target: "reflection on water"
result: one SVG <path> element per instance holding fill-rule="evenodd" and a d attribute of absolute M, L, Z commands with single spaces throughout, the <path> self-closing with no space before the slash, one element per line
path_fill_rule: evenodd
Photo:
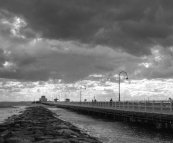
<path fill-rule="evenodd" d="M 169 143 L 173 142 L 173 138 L 171 134 L 165 133 L 160 133 L 141 126 L 136 126 L 122 122 L 115 122 L 102 119 L 94 118 L 90 116 L 78 114 L 78 113 L 63 109 L 55 108 L 49 108 L 52 110 L 57 113 L 60 117 L 62 119 L 71 122 L 80 128 L 87 131 L 90 135 L 94 136 L 99 138 L 99 140 L 105 143 Z"/>

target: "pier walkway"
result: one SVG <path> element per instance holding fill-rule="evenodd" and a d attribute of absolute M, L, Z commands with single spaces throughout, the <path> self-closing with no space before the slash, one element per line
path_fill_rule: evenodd
<path fill-rule="evenodd" d="M 163 126 L 165 126 L 173 128 L 173 103 L 170 99 L 166 101 L 134 101 L 114 102 L 44 102 L 43 104 L 51 105 L 55 105 L 57 107 L 67 108 L 69 109 L 76 110 L 89 113 L 99 114 L 103 115 L 110 116 L 115 119 L 119 119 L 120 118 L 124 120 L 129 120 L 135 122 L 148 122 L 154 124 L 156 124 L 159 128 Z"/>

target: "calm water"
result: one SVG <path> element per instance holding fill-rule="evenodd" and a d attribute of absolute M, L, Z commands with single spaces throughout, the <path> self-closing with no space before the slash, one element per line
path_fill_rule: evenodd
<path fill-rule="evenodd" d="M 132 125 L 123 122 L 119 122 L 115 121 L 116 122 L 106 120 L 104 119 L 93 118 L 90 116 L 84 115 L 64 109 L 54 108 L 49 108 L 52 110 L 57 113 L 60 117 L 62 119 L 71 122 L 83 130 L 85 130 L 91 135 L 97 137 L 101 141 L 105 143 L 173 143 L 173 137 L 171 134 L 165 133 L 160 133 L 153 130 L 147 129 L 141 126 L 135 126 L 131 124 Z"/>
<path fill-rule="evenodd" d="M 153 131 L 154 130 L 147 129 L 141 126 L 137 126 L 126 124 L 128 123 L 120 122 L 115 122 L 103 119 L 93 118 L 90 116 L 78 114 L 79 113 L 69 111 L 69 110 L 57 108 L 48 108 L 59 115 L 61 119 L 68 121 L 72 123 L 88 133 L 89 134 L 96 137 L 101 141 L 105 143 L 173 143 L 173 137 L 171 134 L 165 133 L 161 133 Z M 18 108 L 0 108 L 0 123 L 10 116 L 15 114 L 19 114 L 20 110 L 21 112 L 26 107 L 22 106 Z"/>
<path fill-rule="evenodd" d="M 16 114 L 20 114 L 18 113 L 24 110 L 26 106 L 20 106 L 17 108 L 0 108 L 0 123 L 4 123 L 2 122 L 10 116 Z"/>

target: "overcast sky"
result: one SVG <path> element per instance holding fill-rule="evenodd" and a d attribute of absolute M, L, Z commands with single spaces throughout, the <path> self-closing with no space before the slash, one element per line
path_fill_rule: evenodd
<path fill-rule="evenodd" d="M 99 100 L 108 100 L 111 98 L 118 101 L 118 74 L 122 71 L 127 72 L 129 81 L 125 81 L 126 75 L 121 73 L 121 94 L 123 100 L 134 100 L 138 99 L 142 100 L 151 99 L 167 99 L 173 96 L 173 0 L 0 0 L 0 96 L 0 101 L 19 100 L 31 100 L 38 99 L 41 95 L 45 95 L 50 99 L 60 95 L 62 100 L 67 97 L 75 101 L 79 100 L 79 88 L 85 86 L 87 87 L 82 89 L 83 99 L 91 100 L 95 97 Z"/>

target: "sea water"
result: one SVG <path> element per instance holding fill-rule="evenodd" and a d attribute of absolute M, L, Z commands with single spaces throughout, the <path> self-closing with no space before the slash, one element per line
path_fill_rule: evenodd
<path fill-rule="evenodd" d="M 101 118 L 96 117 L 94 118 L 91 116 L 81 114 L 64 109 L 60 108 L 50 108 L 51 110 L 59 115 L 61 119 L 68 121 L 72 123 L 88 133 L 89 134 L 96 137 L 101 141 L 105 143 L 173 143 L 173 138 L 172 134 L 164 132 L 154 130 L 146 127 L 127 123 L 128 122 L 112 121 Z"/>
<path fill-rule="evenodd" d="M 11 116 L 15 114 L 15 115 L 20 114 L 20 112 L 24 110 L 26 106 L 17 106 L 19 107 L 11 108 L 0 108 L 0 123 L 3 123 L 5 119 L 6 119 Z"/>

